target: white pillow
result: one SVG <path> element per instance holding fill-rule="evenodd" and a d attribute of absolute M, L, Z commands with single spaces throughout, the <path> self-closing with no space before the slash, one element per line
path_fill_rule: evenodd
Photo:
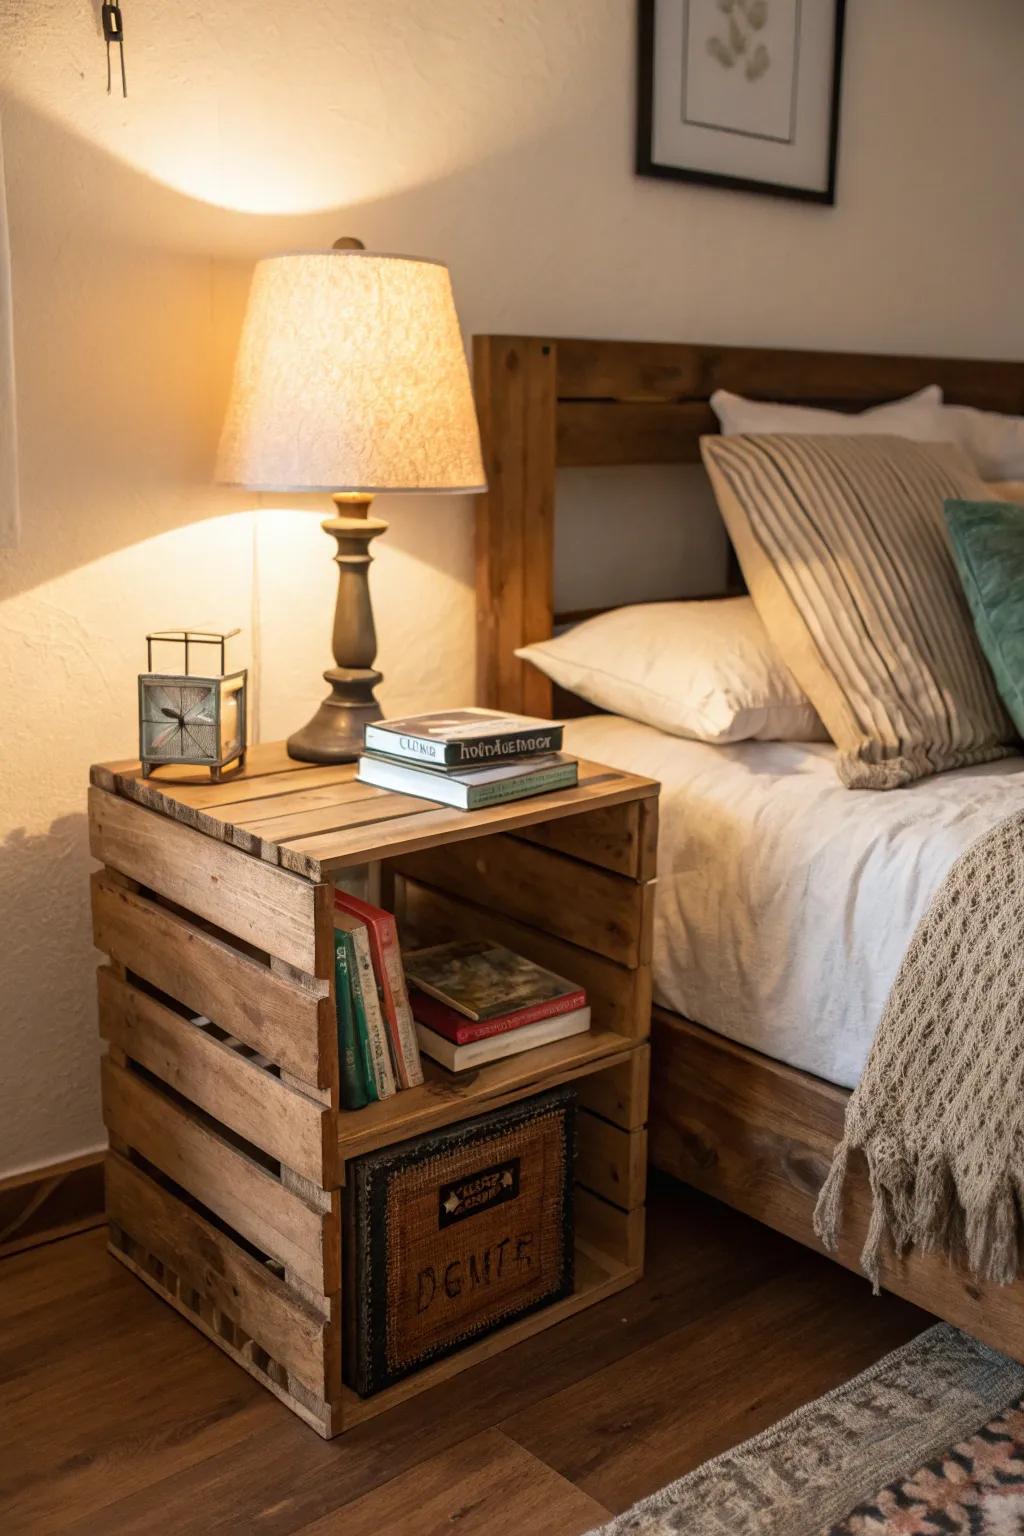
<path fill-rule="evenodd" d="M 755 401 L 718 389 L 710 396 L 710 404 L 717 415 L 723 435 L 750 434 L 819 434 L 842 435 L 884 434 L 924 441 L 942 441 L 950 438 L 950 424 L 944 420 L 942 388 L 933 385 L 905 398 L 855 413 Z"/>
<path fill-rule="evenodd" d="M 536 666 L 553 681 L 600 708 L 655 727 L 670 734 L 720 745 L 745 740 L 825 741 L 829 739 L 819 717 L 773 647 L 749 596 L 726 599 L 642 604 L 615 609 L 580 624 L 551 639 L 520 648 L 514 654 Z"/>
<path fill-rule="evenodd" d="M 959 405 L 946 405 L 942 409 L 948 437 L 964 449 L 984 479 L 995 481 L 1024 481 L 1024 417 L 1016 417 Z"/>
<path fill-rule="evenodd" d="M 982 478 L 997 481 L 1024 481 L 1024 418 L 958 405 L 944 405 L 942 388 L 933 384 L 910 396 L 856 414 L 751 400 L 719 389 L 709 399 L 724 435 L 785 433 L 818 435 L 886 434 L 924 441 L 953 441 L 968 454 Z"/>

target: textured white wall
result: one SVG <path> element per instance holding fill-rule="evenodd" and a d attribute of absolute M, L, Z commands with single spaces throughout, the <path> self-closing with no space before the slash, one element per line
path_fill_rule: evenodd
<path fill-rule="evenodd" d="M 633 0 L 204 0 L 203 5 L 125 5 L 130 100 L 105 97 L 103 48 L 93 0 L 0 6 L 0 77 L 14 271 L 22 466 L 22 545 L 0 559 L 0 1174 L 80 1151 L 100 1141 L 83 799 L 88 763 L 134 752 L 134 683 L 146 628 L 193 621 L 259 628 L 261 733 L 272 738 L 299 722 L 319 698 L 333 595 L 329 547 L 312 512 L 250 505 L 208 481 L 248 268 L 256 255 L 357 233 L 369 245 L 447 259 L 466 328 L 1001 355 L 1024 354 L 1022 172 L 1024 27 L 1018 0 L 858 0 L 849 10 L 838 208 L 833 211 L 632 177 Z M 380 547 L 375 586 L 387 710 L 465 699 L 472 680 L 471 508 L 464 501 L 380 504 L 393 527 Z"/>

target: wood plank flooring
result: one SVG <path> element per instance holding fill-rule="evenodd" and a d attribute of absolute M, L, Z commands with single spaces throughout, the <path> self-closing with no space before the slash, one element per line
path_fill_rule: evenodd
<path fill-rule="evenodd" d="M 927 1315 L 892 1297 L 872 1299 L 867 1283 L 732 1211 L 668 1180 L 655 1180 L 649 1210 L 649 1273 L 640 1285 L 330 1443 L 325 1444 L 107 1256 L 101 1231 L 83 1234 L 0 1261 L 0 1528 L 6 1535 L 141 1533 L 334 1536 L 436 1536 L 455 1527 L 464 1536 L 579 1536 L 623 1508 L 860 1370 L 928 1324 Z"/>

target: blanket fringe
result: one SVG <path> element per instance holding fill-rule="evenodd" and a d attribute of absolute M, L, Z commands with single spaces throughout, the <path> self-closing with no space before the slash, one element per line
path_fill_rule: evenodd
<path fill-rule="evenodd" d="M 860 1266 L 878 1295 L 882 1257 L 887 1244 L 897 1258 L 911 1248 L 943 1253 L 950 1263 L 963 1262 L 972 1275 L 1003 1285 L 1014 1283 L 1021 1272 L 1023 1182 L 1006 1173 L 984 1204 L 964 1208 L 950 1164 L 935 1158 L 913 1169 L 890 1147 L 863 1149 L 867 1161 L 872 1208 Z M 814 1231 L 828 1252 L 836 1252 L 842 1227 L 843 1196 L 853 1144 L 846 1137 L 836 1147 L 831 1167 L 820 1191 L 813 1216 Z"/>
<path fill-rule="evenodd" d="M 813 1228 L 820 1241 L 829 1252 L 834 1252 L 838 1246 L 841 1223 L 842 1197 L 848 1168 L 849 1152 L 849 1143 L 845 1139 L 836 1146 L 830 1169 L 820 1190 L 813 1217 Z"/>

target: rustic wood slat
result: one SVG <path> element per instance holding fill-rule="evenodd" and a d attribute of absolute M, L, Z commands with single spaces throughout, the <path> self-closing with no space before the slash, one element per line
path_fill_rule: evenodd
<path fill-rule="evenodd" d="M 295 1390 L 263 1369 L 256 1359 L 251 1342 L 242 1335 L 237 1342 L 204 1316 L 202 1309 L 188 1305 L 179 1292 L 179 1287 L 167 1285 L 165 1276 L 158 1277 L 120 1243 L 116 1230 L 112 1229 L 109 1249 L 110 1255 L 215 1345 L 237 1365 L 281 1401 L 324 1439 L 329 1439 L 340 1430 L 340 1413 L 338 1405 L 316 1400 L 314 1394 L 305 1392 L 297 1383 Z M 125 1242 L 135 1245 L 132 1239 L 126 1237 Z"/>
<path fill-rule="evenodd" d="M 650 1053 L 648 1045 L 642 1045 L 633 1051 L 628 1059 L 617 1066 L 594 1074 L 581 1081 L 577 1090 L 580 1104 L 593 1114 L 597 1114 L 623 1129 L 634 1130 L 646 1124 L 648 1116 L 648 1086 L 650 1062 Z"/>
<path fill-rule="evenodd" d="M 581 1108 L 577 1117 L 577 1181 L 594 1193 L 625 1210 L 630 1210 L 644 1203 L 646 1183 L 647 1133 L 644 1127 L 629 1131 L 623 1130 Z"/>
<path fill-rule="evenodd" d="M 95 858 L 214 923 L 222 929 L 306 971 L 315 972 L 314 892 L 308 883 L 287 872 L 258 862 L 211 839 L 197 840 L 187 828 L 127 800 L 92 787 L 89 792 L 90 814 L 90 850 Z"/>
<path fill-rule="evenodd" d="M 557 408 L 557 459 L 560 468 L 656 464 L 693 464 L 701 462 L 699 436 L 718 431 L 717 420 L 709 405 L 698 402 L 641 402 L 559 401 Z"/>
<path fill-rule="evenodd" d="M 331 1309 L 339 1303 L 325 1299 L 321 1311 L 289 1288 L 280 1278 L 193 1210 L 115 1152 L 108 1155 L 106 1174 L 109 1219 L 172 1268 L 180 1279 L 203 1294 L 213 1307 L 224 1312 L 271 1355 L 321 1397 L 330 1389 L 335 1364 L 340 1382 L 340 1362 L 333 1358 Z"/>
<path fill-rule="evenodd" d="M 835 1147 L 841 1138 L 848 1091 L 720 1037 L 658 1007 L 654 1014 L 652 1094 L 650 1124 L 651 1161 L 657 1166 L 821 1253 L 813 1228 L 813 1211 Z M 1024 1280 L 1004 1287 L 974 1277 L 940 1253 L 913 1250 L 901 1259 L 883 1254 L 880 1279 L 884 1288 L 921 1306 L 1017 1359 L 1024 1359 Z M 836 1260 L 857 1273 L 872 1206 L 866 1167 L 859 1156 L 851 1162 L 845 1193 L 843 1227 Z"/>
<path fill-rule="evenodd" d="M 333 1080 L 332 1060 L 337 1056 L 336 1038 L 325 1025 L 322 1004 L 329 995 L 327 981 L 298 985 L 148 899 L 127 888 L 110 875 L 98 873 L 92 877 L 94 940 L 98 948 L 159 989 L 314 1086 L 330 1087 Z"/>
<path fill-rule="evenodd" d="M 474 382 L 483 439 L 488 491 L 477 499 L 476 526 L 477 590 L 477 658 L 479 695 L 500 703 L 503 708 L 548 715 L 549 687 L 541 676 L 512 654 L 527 634 L 539 639 L 549 634 L 553 587 L 552 561 L 555 464 L 555 384 L 553 348 L 541 338 L 476 338 L 474 345 Z"/>
<path fill-rule="evenodd" d="M 580 786 L 474 812 L 443 808 L 376 824 L 372 834 L 360 827 L 280 843 L 280 860 L 284 866 L 303 870 L 312 879 L 327 879 L 332 871 L 375 858 L 387 858 L 439 844 L 480 837 L 485 830 L 510 830 L 583 812 L 589 800 L 606 806 L 657 793 L 658 784 L 637 776 L 580 761 Z"/>
<path fill-rule="evenodd" d="M 103 1106 L 105 1123 L 120 1139 L 263 1251 L 289 1268 L 318 1294 L 330 1295 L 340 1287 L 340 1249 L 337 1218 L 332 1209 L 316 1211 L 251 1158 L 220 1137 L 193 1114 L 108 1058 L 103 1064 Z"/>
<path fill-rule="evenodd" d="M 640 872 L 640 853 L 641 807 L 645 802 L 633 801 L 621 805 L 596 809 L 574 817 L 526 828 L 516 834 L 526 840 L 622 875 L 637 878 L 650 878 Z"/>
<path fill-rule="evenodd" d="M 577 1184 L 574 1193 L 574 1217 L 577 1242 L 588 1249 L 606 1255 L 619 1263 L 632 1267 L 642 1267 L 644 1259 L 646 1208 L 643 1204 L 626 1211 Z"/>
<path fill-rule="evenodd" d="M 403 876 L 397 882 L 396 905 L 404 944 L 414 940 L 422 945 L 466 938 L 488 937 L 585 987 L 591 1008 L 593 1026 L 633 1038 L 645 1038 L 649 1032 L 651 1007 L 651 972 L 649 964 L 631 970 L 592 951 L 584 949 L 483 907 L 451 896 Z"/>
<path fill-rule="evenodd" d="M 359 802 L 379 800 L 388 796 L 388 792 L 359 782 L 354 778 L 355 764 L 348 764 L 331 771 L 334 776 L 322 785 L 307 787 L 301 783 L 300 775 L 286 775 L 290 782 L 295 777 L 296 785 L 284 794 L 275 793 L 211 807 L 207 813 L 212 819 L 255 830 L 260 822 L 284 815 Z"/>
<path fill-rule="evenodd" d="M 333 1113 L 230 1046 L 118 977 L 109 967 L 101 967 L 98 976 L 101 1036 L 211 1115 L 289 1167 L 323 1187 L 330 1188 L 336 1181 Z"/>
<path fill-rule="evenodd" d="M 757 398 L 807 404 L 844 402 L 859 408 L 909 394 L 931 384 L 942 385 L 947 401 L 1016 414 L 1024 410 L 1024 364 L 1014 361 L 957 359 L 665 342 L 639 342 L 546 338 L 557 354 L 557 394 L 561 400 L 707 400 L 718 387 Z M 490 344 L 499 346 L 505 338 L 490 337 Z"/>
<path fill-rule="evenodd" d="M 521 527 L 522 633 L 537 640 L 550 636 L 554 597 L 554 536 L 556 456 L 556 385 L 554 351 L 543 342 L 533 341 L 524 349 L 525 383 L 525 409 L 523 427 L 523 515 Z M 519 671 L 524 712 L 545 717 L 550 713 L 550 681 L 537 669 L 518 660 L 510 649 L 506 657 L 499 658 L 499 666 Z M 499 458 L 498 471 L 503 472 L 506 462 Z"/>
<path fill-rule="evenodd" d="M 656 878 L 660 809 L 660 797 L 649 797 L 639 803 L 639 841 L 638 878 L 645 881 Z"/>
<path fill-rule="evenodd" d="M 436 810 L 439 802 L 404 794 L 380 792 L 371 798 L 353 797 L 342 802 L 313 808 L 292 810 L 289 796 L 281 801 L 278 814 L 251 820 L 248 814 L 241 817 L 235 825 L 244 831 L 253 833 L 264 843 L 294 842 L 305 837 L 358 827 L 369 827 L 374 823 L 392 821 L 424 812 Z"/>
<path fill-rule="evenodd" d="M 208 787 L 226 787 L 253 779 L 294 769 L 300 765 L 288 756 L 285 741 L 254 744 L 248 747 L 244 767 L 228 767 L 220 781 L 213 780 L 209 769 L 201 766 L 176 764 L 157 768 L 146 782 L 157 786 L 162 785 Z M 127 759 L 98 766 L 119 779 L 142 778 L 142 768 L 139 759 Z"/>
<path fill-rule="evenodd" d="M 476 1070 L 454 1074 L 424 1058 L 425 1083 L 357 1111 L 343 1112 L 338 1116 L 341 1154 L 346 1159 L 497 1108 L 547 1087 L 574 1080 L 603 1066 L 626 1060 L 632 1042 L 608 1031 L 593 1030 L 490 1063 Z"/>
<path fill-rule="evenodd" d="M 190 825 L 188 811 L 207 812 L 216 819 L 224 809 L 232 805 L 246 806 L 320 788 L 328 789 L 337 788 L 340 797 L 344 794 L 345 787 L 354 785 L 355 766 L 350 763 L 318 767 L 293 764 L 290 771 L 214 783 L 186 784 L 155 778 L 145 780 L 127 775 L 115 775 L 114 786 L 117 792 Z"/>
<path fill-rule="evenodd" d="M 613 873 L 514 838 L 496 835 L 469 842 L 454 843 L 404 856 L 394 862 L 398 872 L 531 925 L 544 928 L 557 937 L 627 965 L 636 965 L 645 960 L 643 894 L 646 888 Z"/>

